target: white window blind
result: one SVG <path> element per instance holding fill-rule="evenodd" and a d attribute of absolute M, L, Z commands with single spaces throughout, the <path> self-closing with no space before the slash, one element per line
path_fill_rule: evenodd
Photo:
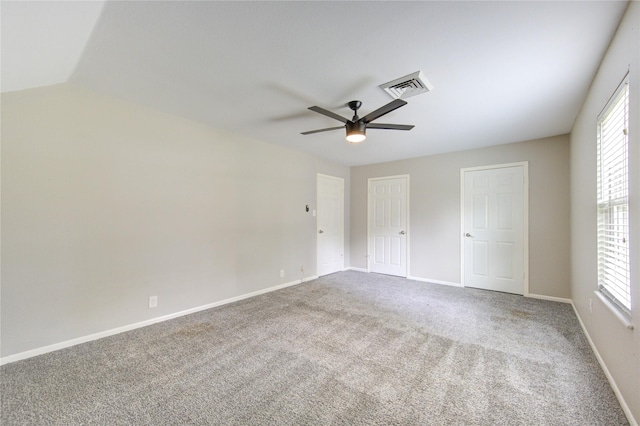
<path fill-rule="evenodd" d="M 628 144 L 629 112 L 629 98 L 628 79 L 626 78 L 616 91 L 598 118 L 597 178 L 598 182 L 597 194 L 598 204 L 598 283 L 600 291 L 629 315 L 631 308 L 629 250 Z"/>

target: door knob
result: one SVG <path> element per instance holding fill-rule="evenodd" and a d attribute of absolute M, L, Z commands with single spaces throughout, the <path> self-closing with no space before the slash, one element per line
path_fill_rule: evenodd
<path fill-rule="evenodd" d="M 399 234 L 401 235 L 405 235 L 405 231 L 403 230 L 404 231 L 400 231 Z"/>
<path fill-rule="evenodd" d="M 467 233 L 466 232 L 465 237 L 471 237 L 473 236 L 469 233 Z"/>
<path fill-rule="evenodd" d="M 324 233 L 324 231 L 320 229 L 318 232 L 320 234 Z"/>

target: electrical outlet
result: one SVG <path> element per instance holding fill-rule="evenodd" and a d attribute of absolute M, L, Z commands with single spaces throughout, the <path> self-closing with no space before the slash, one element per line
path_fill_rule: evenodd
<path fill-rule="evenodd" d="M 589 299 L 589 310 L 591 314 L 592 312 L 592 299 Z"/>
<path fill-rule="evenodd" d="M 303 274 L 304 272 L 304 266 L 301 266 L 300 272 L 301 271 Z"/>
<path fill-rule="evenodd" d="M 284 269 L 281 269 L 280 272 L 280 276 L 282 279 L 285 275 L 285 273 Z"/>
<path fill-rule="evenodd" d="M 158 297 L 156 296 L 150 296 L 148 302 L 148 307 L 151 308 L 156 308 L 158 305 Z"/>

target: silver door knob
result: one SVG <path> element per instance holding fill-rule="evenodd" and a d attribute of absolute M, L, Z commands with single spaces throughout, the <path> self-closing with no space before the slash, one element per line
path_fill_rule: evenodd
<path fill-rule="evenodd" d="M 405 231 L 403 230 L 404 231 L 400 231 L 399 234 L 401 235 L 405 235 Z"/>
<path fill-rule="evenodd" d="M 467 233 L 466 232 L 465 237 L 471 237 L 473 236 L 469 233 Z"/>
<path fill-rule="evenodd" d="M 319 230 L 318 233 L 321 234 L 325 232 L 323 230 Z"/>

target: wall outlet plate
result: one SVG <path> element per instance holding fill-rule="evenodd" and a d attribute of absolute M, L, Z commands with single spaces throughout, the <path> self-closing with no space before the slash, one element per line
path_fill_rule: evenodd
<path fill-rule="evenodd" d="M 158 297 L 156 296 L 150 296 L 148 302 L 148 307 L 151 308 L 156 308 L 158 305 Z"/>

